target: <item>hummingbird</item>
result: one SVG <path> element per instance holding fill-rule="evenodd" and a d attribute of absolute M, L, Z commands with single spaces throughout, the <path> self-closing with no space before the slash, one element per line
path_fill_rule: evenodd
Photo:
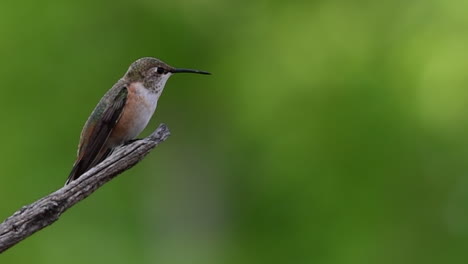
<path fill-rule="evenodd" d="M 112 153 L 115 148 L 134 139 L 144 130 L 156 109 L 158 100 L 170 76 L 177 73 L 187 73 L 204 74 L 209 75 L 209 72 L 198 70 L 172 67 L 158 59 L 150 57 L 145 57 L 139 59 L 132 63 L 125 74 L 101 99 L 87 120 L 82 130 L 80 137 L 77 154 L 77 158 L 65 184 L 66 185 L 75 180 L 87 171 L 101 162 Z"/>

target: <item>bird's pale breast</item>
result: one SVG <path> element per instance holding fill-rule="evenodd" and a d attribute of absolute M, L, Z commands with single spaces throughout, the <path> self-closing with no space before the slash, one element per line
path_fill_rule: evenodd
<path fill-rule="evenodd" d="M 109 138 L 110 145 L 119 145 L 127 141 L 135 138 L 144 130 L 155 111 L 157 105 L 158 95 L 155 93 L 148 90 L 140 83 L 133 83 L 127 88 L 128 90 L 127 100 L 120 118 L 112 132 Z"/>

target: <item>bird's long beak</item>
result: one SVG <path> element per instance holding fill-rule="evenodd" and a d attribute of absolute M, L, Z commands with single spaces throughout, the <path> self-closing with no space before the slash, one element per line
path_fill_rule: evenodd
<path fill-rule="evenodd" d="M 192 73 L 201 74 L 210 75 L 211 73 L 205 71 L 190 69 L 179 68 L 175 68 L 170 72 L 175 73 Z"/>

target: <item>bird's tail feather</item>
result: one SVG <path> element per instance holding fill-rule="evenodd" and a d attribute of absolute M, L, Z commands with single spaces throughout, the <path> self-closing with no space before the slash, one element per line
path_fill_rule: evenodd
<path fill-rule="evenodd" d="M 84 158 L 79 158 L 75 163 L 73 167 L 65 184 L 66 185 L 75 180 L 90 169 L 98 164 L 108 157 L 112 153 L 112 149 L 108 149 L 102 150 L 96 157 L 96 158 L 92 160 Z"/>

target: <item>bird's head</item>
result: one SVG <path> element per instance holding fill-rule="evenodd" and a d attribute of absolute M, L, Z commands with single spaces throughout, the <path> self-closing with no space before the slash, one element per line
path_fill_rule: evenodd
<path fill-rule="evenodd" d="M 169 65 L 158 59 L 150 57 L 145 57 L 137 60 L 131 64 L 129 68 L 124 77 L 127 81 L 132 82 L 140 82 L 144 83 L 146 87 L 150 88 L 151 87 L 163 87 L 168 79 L 172 74 L 181 73 L 211 74 L 204 71 L 189 69 L 179 68 L 175 68 Z"/>

